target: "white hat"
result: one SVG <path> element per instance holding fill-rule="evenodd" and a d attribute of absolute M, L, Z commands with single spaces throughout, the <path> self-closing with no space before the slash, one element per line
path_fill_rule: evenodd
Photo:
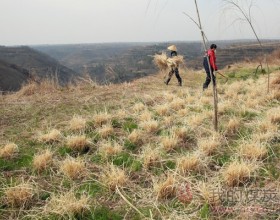
<path fill-rule="evenodd" d="M 167 48 L 167 49 L 171 51 L 176 51 L 177 53 L 177 49 L 175 45 L 172 45 Z"/>

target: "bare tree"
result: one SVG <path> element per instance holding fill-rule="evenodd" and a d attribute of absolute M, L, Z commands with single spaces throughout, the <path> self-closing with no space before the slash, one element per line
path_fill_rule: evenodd
<path fill-rule="evenodd" d="M 214 121 L 214 127 L 215 131 L 218 131 L 218 99 L 216 83 L 214 82 L 212 70 L 210 64 L 209 57 L 207 56 L 206 55 L 207 59 L 208 65 L 211 79 L 213 87 L 213 102 L 214 108 L 214 118 L 213 123 Z M 202 40 L 205 52 L 206 50 L 207 52 L 206 39 L 208 42 L 208 40 L 204 31 L 203 30 L 201 22 L 200 15 L 197 2 L 198 1 L 194 0 L 196 8 L 196 12 L 198 17 L 198 22 L 197 22 L 190 16 L 187 13 L 183 12 L 188 18 L 192 20 L 199 29 L 201 33 Z"/>
<path fill-rule="evenodd" d="M 264 59 L 266 64 L 268 76 L 267 92 L 269 93 L 270 85 L 270 72 L 267 60 L 267 55 L 268 54 L 264 53 L 264 48 L 262 43 L 257 33 L 253 24 L 252 15 L 252 9 L 254 5 L 255 7 L 254 1 L 252 0 L 249 1 L 248 8 L 247 10 L 241 5 L 240 0 L 222 0 L 225 4 L 226 7 L 231 10 L 235 8 L 240 15 L 239 16 L 235 21 L 242 20 L 240 21 L 244 21 L 248 23 L 256 38 L 261 48 L 262 52 L 264 55 Z M 261 62 L 260 65 L 261 66 L 262 66 Z"/>

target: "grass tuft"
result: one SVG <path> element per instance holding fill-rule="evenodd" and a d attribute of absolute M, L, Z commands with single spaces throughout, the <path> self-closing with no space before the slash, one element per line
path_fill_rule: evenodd
<path fill-rule="evenodd" d="M 177 168 L 180 172 L 184 174 L 188 173 L 192 171 L 199 171 L 202 167 L 202 162 L 198 154 L 190 154 L 186 156 L 183 156 L 177 159 Z"/>
<path fill-rule="evenodd" d="M 78 135 L 76 136 L 71 136 L 67 137 L 67 141 L 66 144 L 68 148 L 74 151 L 83 152 L 87 151 L 89 148 L 91 144 L 90 140 L 84 135 Z"/>
<path fill-rule="evenodd" d="M 213 154 L 216 153 L 221 145 L 221 141 L 219 137 L 215 135 L 209 138 L 204 139 L 200 139 L 198 142 L 198 147 L 201 152 L 208 156 Z"/>
<path fill-rule="evenodd" d="M 34 188 L 31 184 L 27 183 L 22 183 L 16 186 L 6 188 L 4 191 L 5 200 L 8 205 L 12 207 L 23 207 L 27 206 L 30 201 L 31 203 L 32 198 L 34 195 Z"/>
<path fill-rule="evenodd" d="M 40 154 L 35 155 L 33 159 L 33 166 L 35 170 L 40 171 L 47 169 L 48 167 L 52 165 L 53 161 L 53 153 L 48 149 L 46 150 L 44 150 L 46 151 Z"/>
<path fill-rule="evenodd" d="M 39 141 L 46 143 L 51 143 L 60 142 L 62 139 L 62 135 L 60 131 L 56 129 L 52 129 L 49 133 L 43 134 L 39 136 Z"/>
<path fill-rule="evenodd" d="M 84 131 L 86 128 L 86 120 L 80 116 L 72 116 L 74 117 L 70 120 L 69 125 L 69 129 L 72 131 Z"/>
<path fill-rule="evenodd" d="M 69 178 L 72 179 L 79 179 L 85 176 L 86 176 L 87 172 L 86 168 L 85 163 L 82 159 L 77 159 L 70 157 L 69 157 L 62 161 L 60 167 L 60 171 Z"/>
<path fill-rule="evenodd" d="M 162 138 L 161 140 L 161 144 L 166 151 L 169 152 L 175 149 L 176 148 L 178 143 L 178 138 L 174 135 L 170 135 L 172 136 L 167 136 Z"/>
<path fill-rule="evenodd" d="M 158 131 L 159 127 L 159 123 L 155 120 L 150 120 L 148 121 L 144 121 L 140 123 L 140 127 L 144 129 L 147 133 L 156 133 Z"/>
<path fill-rule="evenodd" d="M 66 216 L 70 219 L 71 219 L 77 215 L 81 215 L 86 212 L 90 210 L 91 205 L 90 204 L 90 200 L 89 196 L 85 195 L 84 194 L 79 197 L 76 196 L 72 190 L 71 191 L 64 193 L 63 193 L 56 195 L 52 195 L 50 199 L 45 206 L 44 210 L 46 214 L 54 214 L 59 216 L 66 217 Z"/>
<path fill-rule="evenodd" d="M 175 182 L 176 184 L 175 177 L 173 175 L 169 174 L 165 180 L 154 184 L 154 190 L 156 194 L 157 199 L 168 199 L 174 197 L 176 195 L 176 191 Z"/>
<path fill-rule="evenodd" d="M 143 164 L 144 168 L 148 169 L 153 166 L 160 162 L 161 158 L 161 153 L 160 149 L 154 147 L 150 145 L 148 145 L 143 149 L 141 157 L 143 158 Z"/>
<path fill-rule="evenodd" d="M 93 116 L 94 125 L 97 127 L 101 127 L 102 125 L 106 124 L 111 120 L 112 116 L 106 112 L 102 113 L 102 112 Z"/>
<path fill-rule="evenodd" d="M 111 191 L 115 191 L 116 187 L 123 187 L 127 185 L 128 183 L 128 178 L 124 170 L 121 169 L 113 165 L 111 165 L 106 168 L 105 168 L 101 177 L 102 181 Z"/>
<path fill-rule="evenodd" d="M 99 146 L 99 151 L 105 158 L 116 155 L 122 152 L 123 151 L 123 147 L 117 143 L 115 141 L 114 143 L 108 142 L 107 142 L 104 141 L 99 144 L 100 148 Z"/>
<path fill-rule="evenodd" d="M 9 159 L 16 157 L 19 152 L 18 146 L 16 144 L 12 143 L 9 143 L 4 146 L 5 147 L 0 148 L 0 158 Z"/>
<path fill-rule="evenodd" d="M 230 163 L 223 169 L 222 174 L 223 178 L 227 185 L 233 187 L 242 185 L 249 181 L 250 179 L 253 175 L 254 171 L 259 167 L 254 161 L 250 162 L 246 162 L 242 160 L 240 161 L 235 160 Z"/>
<path fill-rule="evenodd" d="M 248 143 L 244 143 L 239 146 L 239 152 L 240 156 L 241 156 L 247 159 L 257 160 L 258 159 L 262 159 L 266 156 L 267 156 L 268 151 L 265 145 L 262 145 L 258 142 L 252 142 Z"/>

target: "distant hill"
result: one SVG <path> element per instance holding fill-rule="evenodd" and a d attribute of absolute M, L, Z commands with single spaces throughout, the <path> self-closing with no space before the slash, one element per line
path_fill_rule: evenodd
<path fill-rule="evenodd" d="M 28 80 L 29 76 L 29 72 L 25 69 L 21 68 L 14 64 L 10 64 L 4 61 L 0 60 L 0 91 L 12 91 L 19 90 L 22 84 Z"/>
<path fill-rule="evenodd" d="M 184 56 L 187 67 L 195 69 L 202 69 L 202 60 L 204 52 L 201 42 L 196 42 L 169 42 L 159 43 L 155 42 L 147 43 L 116 43 L 94 44 L 66 45 L 46 45 L 32 46 L 37 50 L 41 51 L 56 59 L 62 64 L 81 74 L 83 73 L 87 73 L 98 82 L 101 83 L 111 82 L 115 83 L 132 80 L 141 77 L 153 74 L 157 72 L 157 70 L 153 64 L 151 55 L 165 51 L 168 45 L 172 44 L 176 44 L 178 49 L 178 53 Z M 214 41 L 218 46 L 218 50 L 217 63 L 220 68 L 245 60 L 254 60 L 262 54 L 262 51 L 258 44 L 253 40 L 236 40 L 232 41 Z M 269 53 L 280 47 L 280 41 L 263 40 L 265 47 L 264 52 Z"/>
<path fill-rule="evenodd" d="M 43 53 L 26 46 L 16 47 L 8 47 L 0 46 L 0 59 L 2 62 L 2 66 L 0 74 L 5 78 L 5 81 L 1 79 L 0 86 L 2 88 L 18 88 L 18 84 L 30 74 L 38 76 L 39 78 L 43 78 L 53 76 L 57 76 L 58 80 L 62 84 L 66 83 L 78 74 L 76 72 L 62 65 L 55 59 Z M 20 73 L 15 74 L 15 68 L 10 69 L 10 71 L 6 72 L 9 66 L 17 67 L 19 69 L 24 70 L 26 76 L 22 76 Z M 13 74 L 10 73 L 12 70 Z M 14 76 L 15 78 L 11 77 Z"/>

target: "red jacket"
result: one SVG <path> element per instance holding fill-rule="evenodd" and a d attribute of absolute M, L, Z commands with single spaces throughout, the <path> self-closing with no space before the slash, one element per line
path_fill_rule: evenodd
<path fill-rule="evenodd" d="M 207 53 L 208 57 L 209 57 L 209 61 L 212 68 L 216 71 L 218 70 L 218 68 L 216 64 L 216 58 L 214 50 L 210 49 L 209 49 Z"/>

